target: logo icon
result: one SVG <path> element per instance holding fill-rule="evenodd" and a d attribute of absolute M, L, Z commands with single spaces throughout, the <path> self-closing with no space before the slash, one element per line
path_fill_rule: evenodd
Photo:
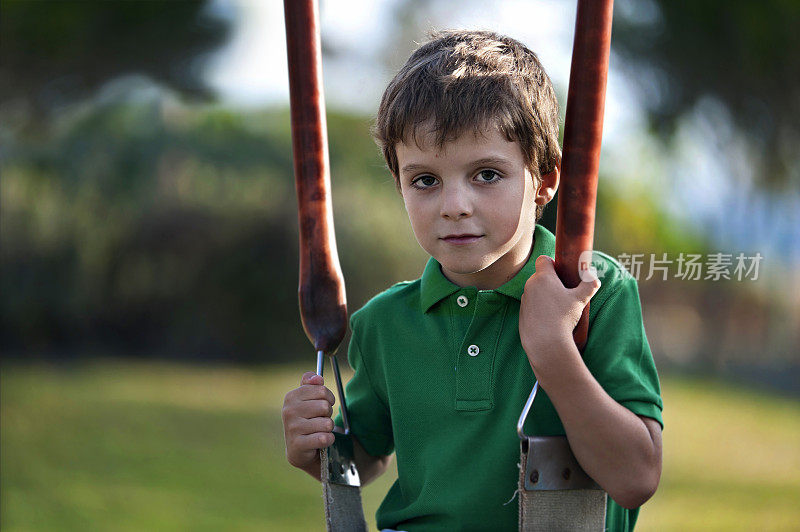
<path fill-rule="evenodd" d="M 602 280 L 606 273 L 607 263 L 602 257 L 591 250 L 587 250 L 580 253 L 578 264 L 580 279 L 585 282 L 591 282 L 597 279 Z"/>

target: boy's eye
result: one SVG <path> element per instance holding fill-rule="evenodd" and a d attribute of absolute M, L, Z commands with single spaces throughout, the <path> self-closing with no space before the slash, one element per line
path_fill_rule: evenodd
<path fill-rule="evenodd" d="M 432 186 L 436 184 L 436 179 L 432 176 L 428 175 L 424 175 L 412 181 L 412 186 L 419 188 L 427 188 Z"/>
<path fill-rule="evenodd" d="M 478 175 L 480 180 L 485 183 L 493 182 L 499 179 L 500 175 L 496 171 L 492 170 L 482 170 Z"/>

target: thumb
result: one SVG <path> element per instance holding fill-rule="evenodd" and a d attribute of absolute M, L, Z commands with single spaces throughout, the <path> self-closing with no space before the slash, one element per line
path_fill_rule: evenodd
<path fill-rule="evenodd" d="M 577 300 L 581 302 L 584 305 L 588 303 L 591 298 L 599 290 L 601 283 L 599 279 L 596 277 L 590 281 L 583 281 L 577 286 L 571 290 Z"/>
<path fill-rule="evenodd" d="M 538 272 L 551 271 L 555 271 L 554 260 L 550 256 L 546 255 L 541 255 L 536 258 L 535 263 L 535 271 Z"/>
<path fill-rule="evenodd" d="M 301 385 L 312 384 L 319 385 L 323 384 L 323 377 L 313 372 L 307 372 L 302 375 L 301 381 Z"/>

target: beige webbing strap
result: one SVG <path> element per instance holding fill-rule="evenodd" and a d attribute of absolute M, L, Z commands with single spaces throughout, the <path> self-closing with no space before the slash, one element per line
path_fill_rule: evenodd
<path fill-rule="evenodd" d="M 521 444 L 521 455 L 519 485 L 519 531 L 603 531 L 605 524 L 607 495 L 581 468 L 570 449 L 566 437 L 528 437 Z"/>
<path fill-rule="evenodd" d="M 339 433 L 334 433 L 336 440 L 332 446 L 321 451 L 321 475 L 325 512 L 326 528 L 327 532 L 366 532 L 367 528 L 362 507 L 360 482 L 353 458 L 353 443 L 349 437 Z"/>

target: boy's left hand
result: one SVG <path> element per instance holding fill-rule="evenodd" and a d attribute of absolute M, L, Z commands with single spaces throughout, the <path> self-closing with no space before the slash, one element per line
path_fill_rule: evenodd
<path fill-rule="evenodd" d="M 541 255 L 535 260 L 536 271 L 527 281 L 521 298 L 519 328 L 521 343 L 535 372 L 539 378 L 543 375 L 558 371 L 558 367 L 565 363 L 574 363 L 575 361 L 563 360 L 563 353 L 578 351 L 564 349 L 574 343 L 572 335 L 585 306 L 600 287 L 600 281 L 596 278 L 591 282 L 582 281 L 577 287 L 570 289 L 565 287 L 556 273 L 553 259 L 545 255 Z"/>

